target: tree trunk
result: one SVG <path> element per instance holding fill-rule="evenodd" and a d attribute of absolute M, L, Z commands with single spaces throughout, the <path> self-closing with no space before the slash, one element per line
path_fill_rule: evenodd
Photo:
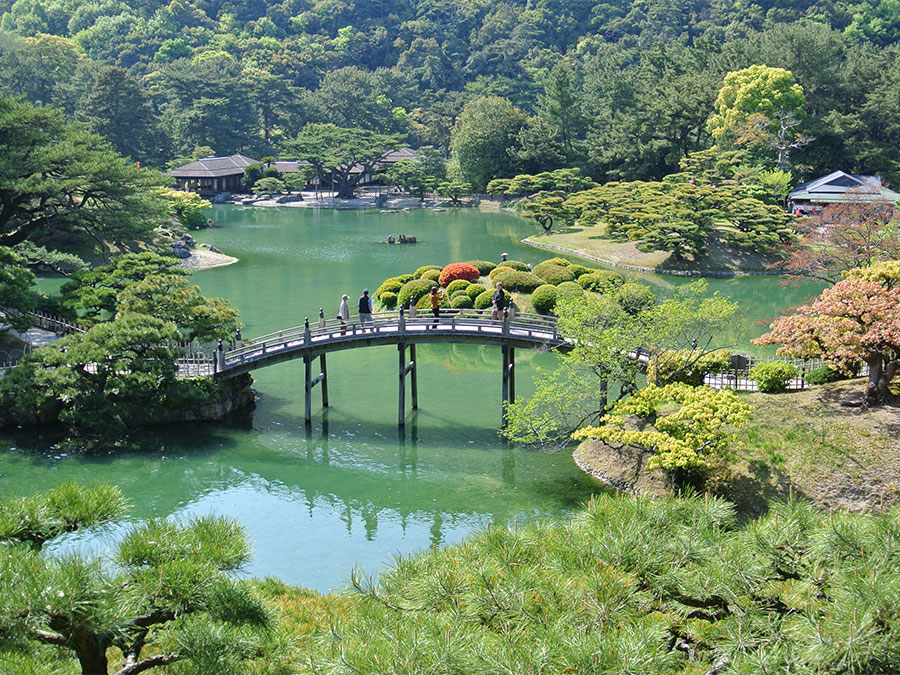
<path fill-rule="evenodd" d="M 871 357 L 866 360 L 869 369 L 867 386 L 865 398 L 865 404 L 868 406 L 880 405 L 885 401 L 887 394 L 889 381 L 890 381 L 889 373 L 885 371 L 883 360 L 880 354 Z M 892 375 L 895 368 L 890 368 Z"/>
<path fill-rule="evenodd" d="M 82 675 L 107 675 L 108 671 L 108 663 L 105 646 L 101 645 L 95 634 L 83 634 L 76 637 L 73 645 L 82 669 Z"/>

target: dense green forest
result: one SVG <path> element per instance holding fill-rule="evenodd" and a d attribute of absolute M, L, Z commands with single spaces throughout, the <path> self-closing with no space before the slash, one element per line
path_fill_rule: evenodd
<path fill-rule="evenodd" d="M 798 131 L 814 140 L 793 153 L 793 166 L 800 174 L 838 169 L 900 177 L 900 8 L 891 0 L 734 3 L 700 0 L 569 0 L 454 1 L 450 0 L 288 0 L 270 3 L 214 0 L 135 0 L 0 0 L 0 89 L 36 103 L 53 105 L 108 139 L 121 153 L 145 165 L 161 166 L 198 153 L 242 151 L 258 157 L 280 153 L 282 140 L 292 139 L 307 122 L 323 122 L 402 135 L 415 147 L 430 145 L 449 153 L 453 128 L 465 105 L 487 96 L 496 104 L 488 112 L 506 140 L 496 151 L 492 176 L 499 177 L 577 166 L 598 181 L 657 179 L 677 169 L 679 159 L 714 142 L 706 126 L 726 74 L 756 64 L 788 69 L 804 90 L 806 115 Z M 513 104 L 497 108 L 497 97 Z"/>

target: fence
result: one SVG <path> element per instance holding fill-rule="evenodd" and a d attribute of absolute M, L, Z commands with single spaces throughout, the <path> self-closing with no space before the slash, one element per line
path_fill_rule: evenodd
<path fill-rule="evenodd" d="M 807 388 L 807 377 L 810 372 L 828 365 L 828 362 L 818 359 L 805 360 L 774 357 L 760 357 L 738 353 L 732 356 L 732 367 L 725 372 L 707 374 L 704 379 L 704 384 L 718 389 L 729 388 L 739 391 L 757 391 L 758 387 L 754 381 L 750 380 L 750 372 L 755 365 L 772 362 L 788 363 L 795 366 L 799 372 L 797 377 L 791 379 L 787 382 L 786 389 L 797 391 Z M 862 377 L 868 374 L 868 368 L 864 365 L 857 374 Z"/>

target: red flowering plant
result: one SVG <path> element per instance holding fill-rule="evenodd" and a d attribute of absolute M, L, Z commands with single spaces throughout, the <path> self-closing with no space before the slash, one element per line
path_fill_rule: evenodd
<path fill-rule="evenodd" d="M 442 287 L 447 287 L 453 280 L 462 279 L 468 281 L 474 281 L 480 277 L 480 271 L 475 267 L 467 263 L 451 263 L 444 267 L 440 274 L 438 281 Z"/>

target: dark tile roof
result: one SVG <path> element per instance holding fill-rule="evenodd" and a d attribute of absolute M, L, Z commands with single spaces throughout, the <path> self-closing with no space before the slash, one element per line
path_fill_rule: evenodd
<path fill-rule="evenodd" d="M 878 199 L 897 201 L 900 195 L 883 186 L 882 179 L 878 176 L 848 174 L 842 171 L 836 171 L 823 177 L 798 185 L 789 195 L 789 199 L 796 201 L 808 201 L 824 203 L 848 201 L 872 201 Z"/>
<path fill-rule="evenodd" d="M 259 161 L 240 154 L 235 154 L 228 157 L 209 157 L 198 160 L 166 172 L 166 175 L 183 178 L 213 178 L 234 175 L 243 175 L 245 167 L 259 163 Z"/>

